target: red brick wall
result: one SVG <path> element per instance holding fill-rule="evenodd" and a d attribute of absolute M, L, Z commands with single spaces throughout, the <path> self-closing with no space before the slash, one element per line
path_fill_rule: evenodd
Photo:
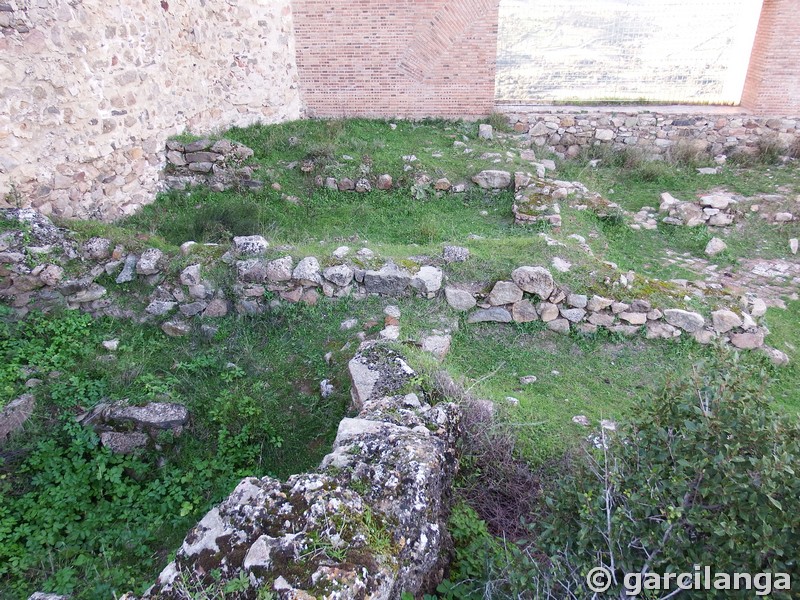
<path fill-rule="evenodd" d="M 330 117 L 347 116 L 396 117 L 477 117 L 493 111 L 499 0 L 293 0 L 295 39 L 302 100 L 308 116 Z"/>
<path fill-rule="evenodd" d="M 764 0 L 763 7 L 753 48 L 741 102 L 742 106 L 755 112 L 763 114 L 800 115 L 800 0 Z"/>

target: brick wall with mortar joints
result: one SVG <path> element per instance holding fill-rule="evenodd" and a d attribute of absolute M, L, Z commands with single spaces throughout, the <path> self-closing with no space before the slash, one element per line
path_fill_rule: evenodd
<path fill-rule="evenodd" d="M 498 8 L 499 0 L 437 0 L 389 2 L 373 2 L 362 0 L 344 3 L 330 0 L 294 0 L 293 4 L 298 65 L 304 106 L 310 116 L 331 117 L 347 116 L 404 117 L 418 118 L 427 116 L 475 118 L 489 113 L 493 110 Z"/>
<path fill-rule="evenodd" d="M 741 102 L 743 107 L 761 114 L 789 115 L 800 116 L 800 0 L 764 0 L 762 11 L 753 48 Z"/>

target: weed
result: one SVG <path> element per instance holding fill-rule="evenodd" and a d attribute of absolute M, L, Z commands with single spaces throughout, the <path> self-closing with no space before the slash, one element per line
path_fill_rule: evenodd
<path fill-rule="evenodd" d="M 502 113 L 496 112 L 492 112 L 486 120 L 487 123 L 496 131 L 508 133 L 514 130 L 513 129 L 510 124 L 508 116 Z"/>

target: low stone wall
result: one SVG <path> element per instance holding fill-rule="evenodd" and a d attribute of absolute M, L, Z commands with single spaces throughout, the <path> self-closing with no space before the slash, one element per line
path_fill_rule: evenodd
<path fill-rule="evenodd" d="M 598 144 L 609 145 L 616 149 L 637 148 L 652 156 L 661 157 L 673 152 L 681 144 L 711 155 L 730 154 L 737 151 L 754 152 L 760 140 L 770 139 L 786 149 L 800 138 L 800 117 L 772 118 L 754 116 L 739 110 L 720 107 L 719 112 L 698 107 L 695 113 L 688 107 L 637 108 L 615 107 L 528 107 L 499 105 L 496 109 L 507 115 L 510 123 L 517 132 L 528 132 L 535 146 L 546 147 L 559 154 L 569 157 L 578 156 L 582 149 Z"/>

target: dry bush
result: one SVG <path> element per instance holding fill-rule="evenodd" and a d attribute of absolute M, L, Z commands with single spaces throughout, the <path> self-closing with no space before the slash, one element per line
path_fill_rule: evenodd
<path fill-rule="evenodd" d="M 517 434 L 490 401 L 478 399 L 443 371 L 434 375 L 434 384 L 440 394 L 459 403 L 462 409 L 461 482 L 458 492 L 486 523 L 491 533 L 512 540 L 521 539 L 529 533 L 523 522 L 529 520 L 539 498 L 541 487 L 539 477 L 526 462 L 520 459 L 516 450 Z"/>
<path fill-rule="evenodd" d="M 707 145 L 698 140 L 680 140 L 668 149 L 667 158 L 672 164 L 693 168 L 708 162 L 710 157 Z"/>
<path fill-rule="evenodd" d="M 786 153 L 789 158 L 800 159 L 800 136 L 797 136 L 794 140 L 789 146 Z"/>

